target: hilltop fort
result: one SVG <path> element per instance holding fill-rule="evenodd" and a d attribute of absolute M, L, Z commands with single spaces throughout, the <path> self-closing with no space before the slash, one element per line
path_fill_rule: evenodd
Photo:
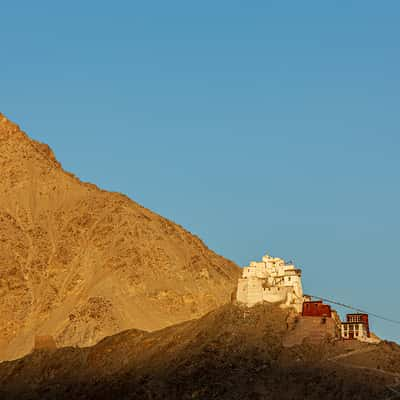
<path fill-rule="evenodd" d="M 238 281 L 237 293 L 236 297 L 237 301 L 250 307 L 264 302 L 272 304 L 279 304 L 281 308 L 290 308 L 293 312 L 290 322 L 289 331 L 284 341 L 285 345 L 289 347 L 293 345 L 300 344 L 305 340 L 313 342 L 319 342 L 327 338 L 349 340 L 357 340 L 370 343 L 379 343 L 378 339 L 372 335 L 370 331 L 368 314 L 363 313 L 347 314 L 346 321 L 342 322 L 339 315 L 330 305 L 324 304 L 321 300 L 313 301 L 310 296 L 304 295 L 302 281 L 302 271 L 291 262 L 287 262 L 283 259 L 266 254 L 260 262 L 252 261 L 249 266 L 243 267 L 242 276 Z"/>

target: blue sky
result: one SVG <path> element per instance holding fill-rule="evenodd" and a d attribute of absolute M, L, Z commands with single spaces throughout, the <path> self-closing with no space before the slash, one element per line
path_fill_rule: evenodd
<path fill-rule="evenodd" d="M 106 189 L 126 193 L 135 200 L 182 225 L 201 237 L 211 248 L 242 265 L 268 252 L 294 260 L 303 268 L 305 292 L 331 297 L 400 320 L 397 296 L 400 278 L 399 242 L 400 214 L 399 104 L 400 96 L 400 3 L 395 1 L 307 1 L 199 1 L 164 1 L 77 2 L 29 1 L 4 2 L 1 6 L 0 91 L 0 111 L 21 125 L 33 138 L 49 143 L 66 169 Z M 400 340 L 400 327 L 372 319 L 374 331 L 390 339 Z"/>

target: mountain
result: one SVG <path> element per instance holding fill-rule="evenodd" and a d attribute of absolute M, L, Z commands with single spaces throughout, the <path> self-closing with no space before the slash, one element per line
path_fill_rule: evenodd
<path fill-rule="evenodd" d="M 368 344 L 355 341 L 336 341 L 322 340 L 318 344 L 306 343 L 289 348 L 283 347 L 283 340 L 289 331 L 290 312 L 273 305 L 260 305 L 250 308 L 229 304 L 221 307 L 200 318 L 150 333 L 137 330 L 129 330 L 103 340 L 95 346 L 83 349 L 69 348 L 36 351 L 20 360 L 0 364 L 0 398 L 15 399 L 111 399 L 224 399 L 228 400 L 259 399 L 283 400 L 384 399 L 396 399 L 395 393 L 400 391 L 400 347 L 393 343 L 383 342 L 378 345 Z"/>
<path fill-rule="evenodd" d="M 132 328 L 151 331 L 198 317 L 229 301 L 240 271 L 236 265 L 208 249 L 201 240 L 178 225 L 139 205 L 122 194 L 103 191 L 92 184 L 84 183 L 63 169 L 48 146 L 31 139 L 15 125 L 0 113 L 0 360 L 17 358 L 32 351 L 35 336 L 51 335 L 59 346 L 89 346 L 110 335 Z"/>

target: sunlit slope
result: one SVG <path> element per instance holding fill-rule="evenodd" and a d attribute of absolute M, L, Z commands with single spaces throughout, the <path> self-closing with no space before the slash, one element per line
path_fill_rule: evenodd
<path fill-rule="evenodd" d="M 32 140 L 15 125 L 0 115 L 0 360 L 19 357 L 32 350 L 34 335 L 52 335 L 60 346 L 71 345 L 92 345 L 105 336 L 130 328 L 154 330 L 182 321 L 198 317 L 229 300 L 239 274 L 239 267 L 208 249 L 201 240 L 178 225 L 148 210 L 123 195 L 104 191 L 91 184 L 84 183 L 62 169 L 48 146 Z"/>

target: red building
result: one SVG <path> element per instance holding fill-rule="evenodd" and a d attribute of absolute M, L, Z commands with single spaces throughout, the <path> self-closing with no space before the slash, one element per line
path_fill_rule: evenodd
<path fill-rule="evenodd" d="M 324 305 L 322 301 L 309 301 L 303 303 L 302 316 L 317 317 L 324 317 L 331 318 L 332 316 L 332 311 L 330 306 L 325 304 Z"/>
<path fill-rule="evenodd" d="M 365 338 L 370 338 L 369 318 L 368 314 L 360 313 L 355 314 L 347 314 L 346 318 L 346 322 L 342 322 L 342 337 L 345 339 L 355 339 L 362 340 Z"/>

